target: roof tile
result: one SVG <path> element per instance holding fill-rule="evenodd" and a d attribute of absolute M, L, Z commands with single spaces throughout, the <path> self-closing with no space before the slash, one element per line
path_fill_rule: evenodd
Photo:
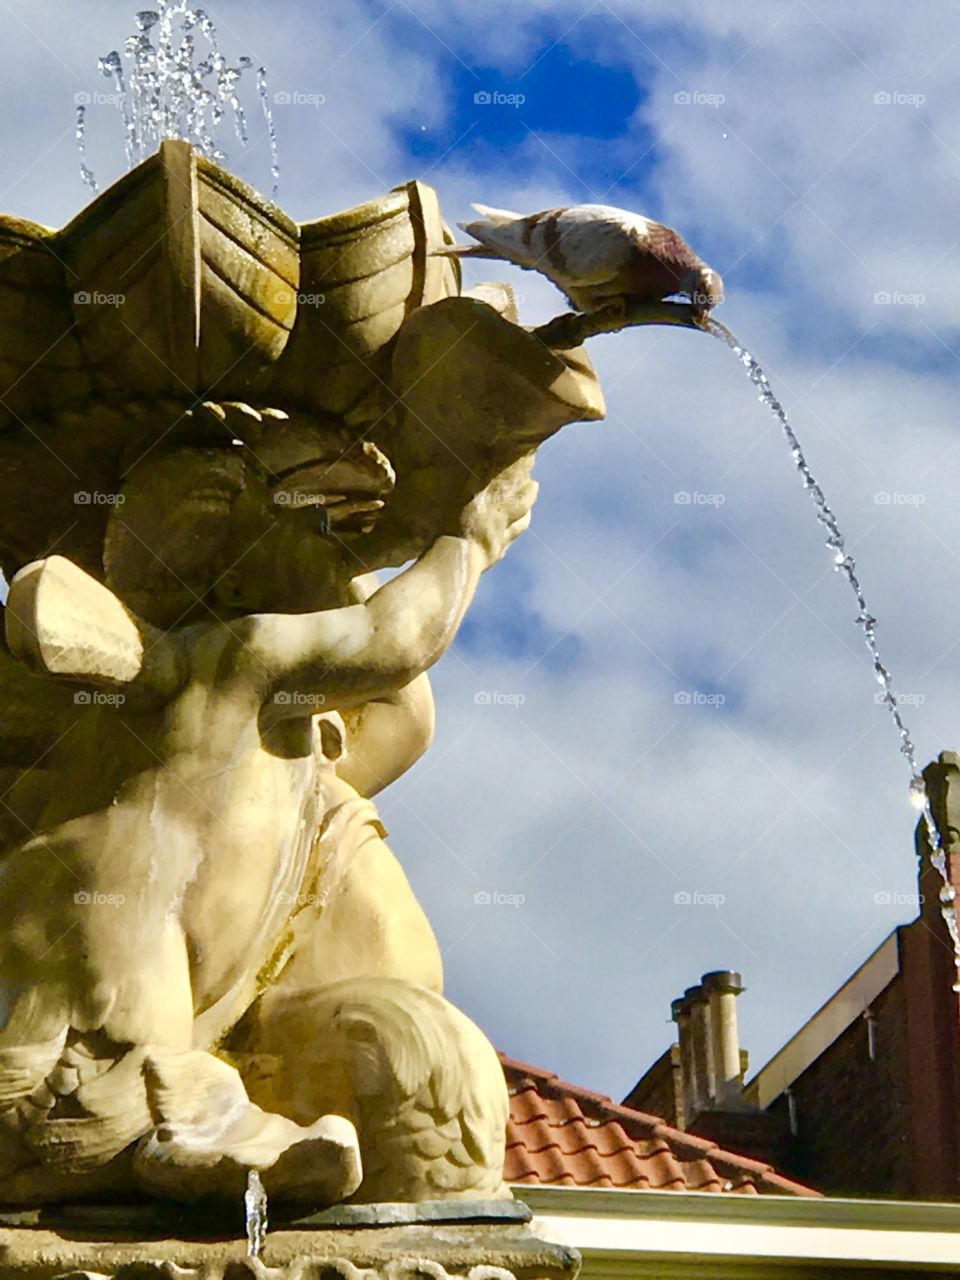
<path fill-rule="evenodd" d="M 662 1119 L 615 1103 L 609 1098 L 560 1080 L 555 1074 L 500 1055 L 510 1094 L 510 1113 L 504 1176 L 509 1183 L 574 1186 L 808 1196 L 819 1194 L 780 1175 L 767 1164 L 721 1150 L 714 1143 L 670 1127 Z"/>

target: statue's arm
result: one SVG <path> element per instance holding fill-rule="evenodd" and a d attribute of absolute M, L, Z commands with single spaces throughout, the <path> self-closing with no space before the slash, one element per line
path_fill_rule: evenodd
<path fill-rule="evenodd" d="M 181 684 L 185 674 L 183 656 L 169 637 L 132 614 L 108 588 L 67 558 L 55 555 L 25 565 L 12 580 L 3 617 L 6 643 L 10 653 L 33 673 L 58 680 L 128 688 L 152 696 L 168 696 Z"/>
<path fill-rule="evenodd" d="M 386 698 L 428 669 L 449 647 L 472 598 L 481 572 L 487 567 L 482 550 L 470 539 L 447 536 L 439 538 L 412 567 L 379 589 L 365 603 L 303 615 L 259 615 L 233 624 L 242 643 L 242 661 L 256 663 L 265 686 L 264 711 L 279 718 L 304 715 L 304 708 L 345 710 L 377 698 Z"/>
<path fill-rule="evenodd" d="M 385 697 L 371 700 L 344 715 L 347 738 L 347 751 L 337 763 L 337 773 L 361 795 L 372 797 L 402 775 L 426 752 L 432 740 L 435 721 L 435 707 L 428 676 L 425 671 L 408 684 Z"/>
<path fill-rule="evenodd" d="M 349 710 L 373 699 L 386 699 L 430 668 L 451 644 L 474 594 L 481 573 L 500 558 L 513 540 L 528 526 L 537 487 L 529 475 L 529 462 L 511 467 L 474 498 L 461 515 L 461 536 L 447 535 L 438 538 L 415 563 L 360 604 L 303 615 L 257 615 L 234 624 L 245 662 L 256 662 L 264 693 L 264 713 L 277 718 L 304 716 L 304 708 Z"/>
<path fill-rule="evenodd" d="M 435 722 L 435 705 L 428 675 L 425 671 L 408 684 L 383 697 L 372 699 L 345 713 L 346 751 L 337 759 L 338 775 L 363 796 L 372 797 L 406 772 L 428 750 L 433 737 Z M 367 573 L 353 580 L 352 589 L 357 601 L 364 603 L 381 587 L 377 573 Z"/>

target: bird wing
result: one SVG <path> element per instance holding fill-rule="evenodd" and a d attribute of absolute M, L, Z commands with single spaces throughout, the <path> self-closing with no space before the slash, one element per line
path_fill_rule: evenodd
<path fill-rule="evenodd" d="M 635 253 L 640 229 L 611 210 L 606 216 L 595 213 L 596 206 L 585 206 L 562 211 L 554 223 L 549 220 L 542 225 L 543 256 L 537 265 L 540 270 L 562 285 L 578 286 L 603 283 L 617 276 Z"/>
<path fill-rule="evenodd" d="M 646 232 L 634 237 L 635 246 L 668 265 L 687 269 L 704 264 L 679 233 L 669 227 L 659 223 L 648 222 Z"/>

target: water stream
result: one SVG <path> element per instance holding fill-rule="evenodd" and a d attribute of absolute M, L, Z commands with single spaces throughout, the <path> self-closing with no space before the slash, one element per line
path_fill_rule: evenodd
<path fill-rule="evenodd" d="M 263 1248 L 268 1227 L 268 1208 L 267 1195 L 258 1172 L 251 1168 L 248 1173 L 247 1186 L 244 1196 L 244 1200 L 247 1240 L 247 1257 L 259 1258 Z"/>
<path fill-rule="evenodd" d="M 910 792 L 912 802 L 921 813 L 930 849 L 930 859 L 943 881 L 940 896 L 941 911 L 953 944 L 955 965 L 958 977 L 953 989 L 960 992 L 960 933 L 955 902 L 957 892 L 950 881 L 943 843 L 934 817 L 911 735 L 902 715 L 890 672 L 882 660 L 876 637 L 877 622 L 868 607 L 854 560 L 836 518 L 810 468 L 801 445 L 759 362 L 722 323 L 710 317 L 703 323 L 706 330 L 733 350 L 743 365 L 762 402 L 777 418 L 804 486 L 814 504 L 817 519 L 827 532 L 826 544 L 832 555 L 835 569 L 846 579 L 857 601 L 858 613 L 855 622 L 862 630 L 876 680 L 882 691 L 882 700 L 889 712 L 900 742 L 900 750 L 910 770 Z"/>
<path fill-rule="evenodd" d="M 98 60 L 98 71 L 113 84 L 112 101 L 119 107 L 123 118 L 125 155 L 128 168 L 132 168 L 152 154 L 164 139 L 181 139 L 190 142 L 198 152 L 220 163 L 228 158 L 216 139 L 223 118 L 229 114 L 240 146 L 247 147 L 250 141 L 246 114 L 237 93 L 243 75 L 254 67 L 251 57 L 239 56 L 236 65 L 229 65 L 220 48 L 216 27 L 205 9 L 191 8 L 185 0 L 157 0 L 157 8 L 136 13 L 136 32 L 125 41 L 122 54 L 115 49 Z M 269 100 L 265 67 L 256 68 L 257 90 L 269 144 L 274 197 L 279 179 L 277 139 Z M 87 103 L 77 105 L 76 130 L 82 180 L 95 192 L 99 183 L 86 163 Z"/>

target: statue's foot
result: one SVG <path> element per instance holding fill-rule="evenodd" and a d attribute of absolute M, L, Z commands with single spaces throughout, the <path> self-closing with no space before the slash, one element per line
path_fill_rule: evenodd
<path fill-rule="evenodd" d="M 343 1117 L 331 1114 L 323 1117 L 301 1132 L 303 1136 L 285 1149 L 271 1166 L 263 1171 L 262 1180 L 269 1197 L 285 1202 L 294 1202 L 318 1207 L 342 1202 L 357 1190 L 362 1180 L 362 1169 L 357 1132 L 351 1122 Z"/>
<path fill-rule="evenodd" d="M 302 1126 L 249 1104 L 228 1129 L 211 1134 L 198 1127 L 159 1126 L 139 1142 L 133 1159 L 138 1182 L 153 1194 L 180 1200 L 208 1197 L 227 1198 L 241 1202 L 250 1169 L 259 1171 L 269 1197 L 319 1208 L 343 1201 L 357 1189 L 362 1177 L 358 1140 L 353 1124 L 341 1116 L 327 1115 L 309 1126 Z"/>
<path fill-rule="evenodd" d="M 309 1125 L 302 1125 L 250 1103 L 237 1071 L 204 1052 L 150 1058 L 152 1078 L 147 1088 L 160 1123 L 136 1145 L 133 1164 L 138 1182 L 150 1193 L 181 1200 L 212 1196 L 242 1199 L 250 1169 L 258 1170 L 268 1194 L 280 1199 L 320 1207 L 342 1201 L 359 1187 L 362 1177 L 358 1138 L 352 1122 L 338 1115 L 326 1115 Z"/>

